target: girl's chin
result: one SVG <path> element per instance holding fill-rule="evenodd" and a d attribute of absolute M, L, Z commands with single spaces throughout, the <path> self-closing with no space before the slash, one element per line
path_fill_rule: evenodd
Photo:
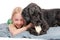
<path fill-rule="evenodd" d="M 21 28 L 23 26 L 16 26 L 17 29 Z"/>

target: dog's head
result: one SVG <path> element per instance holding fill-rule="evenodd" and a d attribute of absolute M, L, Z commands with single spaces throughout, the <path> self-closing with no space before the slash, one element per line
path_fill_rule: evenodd
<path fill-rule="evenodd" d="M 29 24 L 31 22 L 35 25 L 37 26 L 38 25 L 43 21 L 40 20 L 42 20 L 41 16 L 42 18 L 41 8 L 38 6 L 36 5 L 38 4 L 32 3 L 30 4 L 25 8 L 23 10 L 22 15 L 25 20 L 26 20 L 27 24 Z"/>

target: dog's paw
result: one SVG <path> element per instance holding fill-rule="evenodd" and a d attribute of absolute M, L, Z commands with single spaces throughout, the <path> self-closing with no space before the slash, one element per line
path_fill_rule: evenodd
<path fill-rule="evenodd" d="M 40 35 L 47 34 L 47 32 L 45 32 L 41 31 L 40 34 Z"/>

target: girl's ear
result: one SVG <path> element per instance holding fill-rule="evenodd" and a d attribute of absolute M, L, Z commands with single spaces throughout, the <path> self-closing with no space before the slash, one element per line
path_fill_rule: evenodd
<path fill-rule="evenodd" d="M 7 23 L 8 25 L 13 23 L 11 19 L 8 19 Z"/>

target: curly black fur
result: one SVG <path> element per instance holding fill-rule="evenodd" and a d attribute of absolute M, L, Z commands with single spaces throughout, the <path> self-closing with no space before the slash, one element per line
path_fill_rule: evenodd
<path fill-rule="evenodd" d="M 60 9 L 41 9 L 37 4 L 33 3 L 29 4 L 26 8 L 23 9 L 22 15 L 25 20 L 26 20 L 27 24 L 26 25 L 30 23 L 30 22 L 34 24 L 34 26 L 39 26 L 40 25 L 42 29 L 43 30 L 39 33 L 41 34 L 37 34 L 37 32 L 36 32 L 34 27 L 32 27 L 29 29 L 28 30 L 31 34 L 35 35 L 39 35 L 46 34 L 48 29 L 50 29 L 48 28 L 56 25 L 60 25 Z"/>

